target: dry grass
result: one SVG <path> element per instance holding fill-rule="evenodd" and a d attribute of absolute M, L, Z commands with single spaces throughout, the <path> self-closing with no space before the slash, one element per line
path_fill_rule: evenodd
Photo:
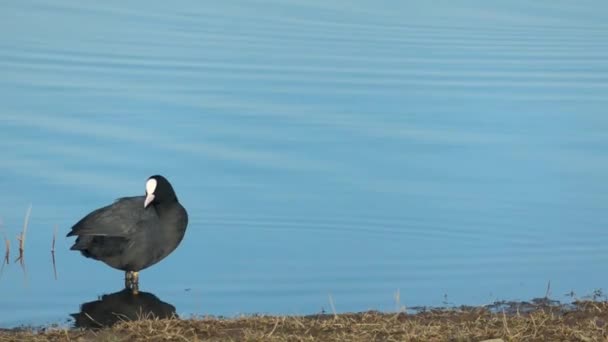
<path fill-rule="evenodd" d="M 25 245 L 30 218 L 32 209 L 32 205 L 30 203 L 25 215 L 22 231 L 17 235 L 18 247 L 18 255 L 14 262 L 19 264 L 23 271 L 27 284 L 27 272 L 25 262 Z M 2 227 L 2 221 L 0 221 L 0 230 L 3 234 L 5 247 L 5 252 L 0 267 L 0 276 L 1 276 L 5 266 L 10 264 L 10 251 L 11 245 L 6 233 Z M 53 269 L 53 273 L 56 281 L 58 277 L 57 273 L 55 253 L 56 238 L 58 230 L 58 225 L 55 225 L 52 238 L 51 251 L 51 257 Z"/>
<path fill-rule="evenodd" d="M 99 330 L 55 329 L 38 332 L 24 331 L 0 331 L 0 341 L 204 341 L 480 341 L 499 338 L 505 341 L 607 341 L 608 302 L 596 302 L 588 301 L 576 303 L 573 307 L 553 306 L 537 306 L 534 310 L 523 313 L 518 310 L 494 312 L 486 308 L 467 308 L 424 311 L 416 314 L 370 312 L 351 314 L 305 316 L 258 316 L 224 319 L 217 318 L 146 320 L 119 323 L 113 327 Z"/>

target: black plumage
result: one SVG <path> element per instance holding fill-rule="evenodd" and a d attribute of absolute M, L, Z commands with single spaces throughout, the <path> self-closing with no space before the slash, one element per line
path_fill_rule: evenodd
<path fill-rule="evenodd" d="M 179 202 L 171 184 L 163 176 L 157 175 L 149 178 L 146 184 L 146 196 L 126 197 L 118 199 L 112 204 L 94 211 L 90 213 L 73 226 L 67 236 L 78 236 L 71 250 L 78 250 L 86 257 L 102 261 L 112 267 L 127 272 L 127 287 L 134 282 L 137 286 L 137 272 L 157 263 L 171 253 L 180 243 L 184 236 L 188 221 L 187 212 Z"/>

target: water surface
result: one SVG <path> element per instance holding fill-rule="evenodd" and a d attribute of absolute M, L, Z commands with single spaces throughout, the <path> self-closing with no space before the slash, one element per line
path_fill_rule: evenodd
<path fill-rule="evenodd" d="M 139 2 L 86 5 L 73 0 L 6 3 L 0 15 L 0 214 L 15 259 L 16 240 L 28 205 L 33 206 L 26 244 L 26 277 L 17 264 L 6 265 L 0 278 L 0 327 L 65 322 L 82 304 L 121 290 L 123 274 L 68 250 L 73 240 L 63 237 L 74 223 L 90 211 L 123 196 L 143 194 L 145 178 L 158 173 L 168 176 L 191 217 L 185 241 L 170 257 L 141 274 L 141 289 L 176 307 L 178 315 L 231 315 L 256 313 L 307 314 L 330 310 L 329 295 L 338 311 L 393 310 L 401 305 L 485 304 L 498 299 L 524 300 L 544 295 L 549 281 L 554 298 L 563 299 L 569 291 L 580 297 L 606 285 L 608 175 L 608 97 L 608 28 L 605 4 L 515 1 L 498 5 L 481 1 L 417 3 L 385 2 L 266 1 L 219 3 L 184 2 L 179 4 Z M 55 281 L 49 255 L 55 225 L 59 230 L 56 252 L 58 277 Z"/>

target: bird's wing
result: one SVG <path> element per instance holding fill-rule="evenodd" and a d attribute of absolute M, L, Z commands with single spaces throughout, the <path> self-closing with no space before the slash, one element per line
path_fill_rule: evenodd
<path fill-rule="evenodd" d="M 136 197 L 127 197 L 119 199 L 111 205 L 95 210 L 86 216 L 73 226 L 71 231 L 67 236 L 81 235 L 100 236 L 129 236 L 141 228 L 158 221 L 157 213 L 152 207 L 144 208 L 144 196 L 138 196 Z"/>

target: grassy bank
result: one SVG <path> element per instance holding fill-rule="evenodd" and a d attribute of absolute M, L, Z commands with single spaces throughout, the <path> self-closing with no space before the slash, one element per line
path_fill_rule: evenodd
<path fill-rule="evenodd" d="M 566 306 L 547 303 L 510 303 L 503 306 L 426 310 L 415 314 L 366 312 L 353 314 L 298 316 L 254 316 L 224 319 L 218 318 L 146 320 L 119 323 L 111 327 L 94 330 L 66 329 L 50 329 L 35 331 L 25 329 L 0 331 L 0 341 L 202 341 L 420 341 L 481 341 L 495 339 L 506 341 L 607 341 L 608 302 L 585 301 Z"/>

